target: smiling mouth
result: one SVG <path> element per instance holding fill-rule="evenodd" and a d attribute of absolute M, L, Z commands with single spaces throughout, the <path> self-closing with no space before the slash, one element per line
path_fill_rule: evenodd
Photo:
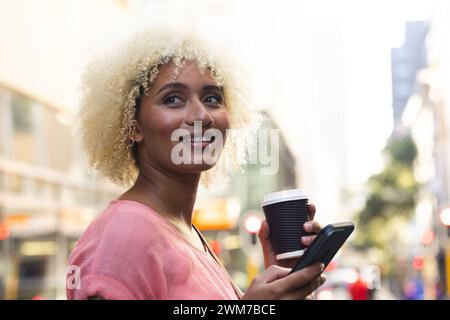
<path fill-rule="evenodd" d="M 211 143 L 215 141 L 215 136 L 207 137 L 201 137 L 183 136 L 185 137 L 181 136 L 179 138 L 179 142 L 189 143 L 194 144 L 207 144 Z"/>

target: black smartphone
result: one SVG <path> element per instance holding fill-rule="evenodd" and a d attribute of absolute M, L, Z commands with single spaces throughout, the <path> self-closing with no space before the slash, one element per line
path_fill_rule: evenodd
<path fill-rule="evenodd" d="M 343 222 L 341 223 L 329 224 L 321 230 L 313 242 L 304 252 L 304 253 L 293 267 L 290 273 L 298 271 L 315 263 L 320 262 L 327 266 L 341 247 L 345 242 L 353 231 L 355 225 L 351 222 Z"/>

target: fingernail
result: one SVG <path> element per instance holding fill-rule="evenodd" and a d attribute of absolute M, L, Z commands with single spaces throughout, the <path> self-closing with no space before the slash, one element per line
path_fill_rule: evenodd
<path fill-rule="evenodd" d="M 302 236 L 302 241 L 307 244 L 309 244 L 311 241 L 309 237 L 305 236 L 303 238 Z"/>
<path fill-rule="evenodd" d="M 309 222 L 308 222 L 304 224 L 304 227 L 306 231 L 311 231 L 312 227 L 312 224 Z"/>
<path fill-rule="evenodd" d="M 323 265 L 325 264 L 321 263 L 321 271 L 324 271 L 325 266 Z"/>
<path fill-rule="evenodd" d="M 322 284 L 326 282 L 327 278 L 328 277 L 324 274 L 321 275 L 321 280 Z"/>

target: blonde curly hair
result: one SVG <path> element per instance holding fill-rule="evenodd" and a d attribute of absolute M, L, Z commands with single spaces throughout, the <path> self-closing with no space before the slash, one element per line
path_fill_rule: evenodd
<path fill-rule="evenodd" d="M 208 41 L 192 30 L 185 28 L 181 29 L 148 27 L 127 37 L 117 46 L 98 56 L 88 63 L 82 76 L 78 116 L 77 133 L 90 165 L 103 176 L 121 186 L 130 186 L 136 180 L 139 169 L 134 155 L 131 137 L 135 123 L 136 105 L 143 93 L 147 95 L 150 86 L 157 76 L 160 65 L 174 61 L 178 71 L 184 61 L 195 61 L 202 70 L 208 69 L 214 80 L 224 88 L 225 103 L 230 119 L 230 129 L 246 129 L 237 131 L 231 130 L 227 136 L 227 141 L 220 159 L 214 167 L 202 173 L 200 182 L 207 187 L 218 177 L 227 178 L 230 169 L 240 169 L 242 164 L 246 163 L 248 156 L 247 150 L 256 137 L 256 131 L 261 122 L 261 118 L 249 108 L 250 98 L 245 75 L 237 64 L 214 45 L 208 45 Z"/>

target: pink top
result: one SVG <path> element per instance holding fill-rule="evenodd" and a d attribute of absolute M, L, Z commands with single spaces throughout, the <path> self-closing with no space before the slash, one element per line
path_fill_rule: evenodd
<path fill-rule="evenodd" d="M 67 296 L 68 300 L 85 299 L 91 296 L 101 296 L 107 299 L 212 299 L 224 300 L 239 299 L 226 272 L 207 251 L 201 251 L 192 245 L 167 221 L 148 207 L 138 202 L 126 200 L 113 200 L 103 213 L 93 221 L 82 235 L 69 258 L 70 270 L 79 270 L 79 282 L 69 280 L 69 276 L 76 273 L 68 273 L 68 281 L 73 283 L 67 287 Z"/>

